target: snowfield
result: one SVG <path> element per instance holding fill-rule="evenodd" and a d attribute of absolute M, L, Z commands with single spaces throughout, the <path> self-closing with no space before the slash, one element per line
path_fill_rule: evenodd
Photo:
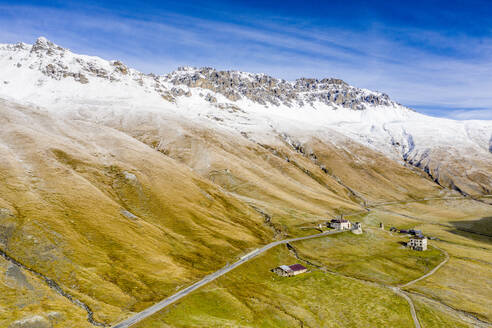
<path fill-rule="evenodd" d="M 433 179 L 467 194 L 492 192 L 492 119 L 487 121 L 458 121 L 422 115 L 391 100 L 384 94 L 354 87 L 334 80 L 288 82 L 271 78 L 265 75 L 240 72 L 217 72 L 211 69 L 182 68 L 165 76 L 147 75 L 127 67 L 119 61 L 107 61 L 100 58 L 75 54 L 40 37 L 34 45 L 23 44 L 0 44 L 0 97 L 23 104 L 39 106 L 58 115 L 106 124 L 141 119 L 150 113 L 186 121 L 192 121 L 210 128 L 254 136 L 256 140 L 269 139 L 282 132 L 301 141 L 311 137 L 334 141 L 342 136 L 382 153 L 394 160 L 418 167 L 430 174 Z M 475 176 L 474 183 L 465 188 L 458 187 L 460 179 Z M 264 101 L 256 96 L 264 94 Z"/>

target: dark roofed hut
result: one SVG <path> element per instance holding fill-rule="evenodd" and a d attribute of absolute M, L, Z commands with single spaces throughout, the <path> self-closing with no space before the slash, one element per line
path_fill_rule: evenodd
<path fill-rule="evenodd" d="M 293 275 L 302 274 L 300 273 L 305 273 L 307 270 L 307 268 L 300 264 L 295 264 L 288 267 L 293 271 Z"/>
<path fill-rule="evenodd" d="M 282 265 L 272 270 L 274 272 L 281 276 L 292 276 L 307 272 L 307 268 L 300 264 L 295 264 L 293 265 L 288 266 L 286 265 Z"/>

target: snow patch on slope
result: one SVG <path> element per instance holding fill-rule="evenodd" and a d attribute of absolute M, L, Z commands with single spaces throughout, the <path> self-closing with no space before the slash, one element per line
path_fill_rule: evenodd
<path fill-rule="evenodd" d="M 355 88 L 338 79 L 302 79 L 292 82 L 273 78 L 266 75 L 232 71 L 219 71 L 209 68 L 198 68 L 185 67 L 164 76 L 142 73 L 127 67 L 119 61 L 107 61 L 100 58 L 75 54 L 40 37 L 33 46 L 23 43 L 11 45 L 0 45 L 0 97 L 26 104 L 34 104 L 73 118 L 101 122 L 110 122 L 140 119 L 148 113 L 195 121 L 214 129 L 221 129 L 267 137 L 275 133 L 288 133 L 301 130 L 304 135 L 324 135 L 326 139 L 340 134 L 380 152 L 397 161 L 423 162 L 434 156 L 433 151 L 452 156 L 446 149 L 453 149 L 453 154 L 479 161 L 492 162 L 492 121 L 457 121 L 426 116 L 398 104 L 382 93 Z"/>

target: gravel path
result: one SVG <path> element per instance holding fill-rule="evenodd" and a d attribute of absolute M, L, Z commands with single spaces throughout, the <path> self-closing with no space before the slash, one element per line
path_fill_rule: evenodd
<path fill-rule="evenodd" d="M 438 265 L 426 274 L 416 279 L 406 283 L 398 286 L 398 288 L 404 288 L 413 284 L 428 277 L 432 275 L 440 268 L 449 261 L 449 254 L 444 250 L 436 246 L 432 246 L 435 248 L 441 251 L 445 255 L 445 259 Z"/>
<path fill-rule="evenodd" d="M 390 287 L 394 292 L 404 298 L 408 303 L 410 307 L 411 314 L 414 322 L 415 328 L 421 328 L 421 326 L 417 316 L 414 304 L 411 298 L 407 295 L 408 294 L 400 289 L 411 285 L 417 282 L 427 278 L 435 273 L 441 267 L 448 262 L 449 258 L 448 252 L 435 246 L 434 247 L 444 253 L 445 259 L 439 264 L 430 271 L 424 275 L 416 279 L 401 285 L 394 287 Z"/>
<path fill-rule="evenodd" d="M 417 316 L 414 304 L 411 298 L 404 292 L 399 288 L 397 287 L 388 287 L 394 292 L 398 295 L 404 298 L 408 303 L 410 307 L 410 310 L 412 318 L 414 322 L 415 328 L 421 328 L 421 326 Z"/>

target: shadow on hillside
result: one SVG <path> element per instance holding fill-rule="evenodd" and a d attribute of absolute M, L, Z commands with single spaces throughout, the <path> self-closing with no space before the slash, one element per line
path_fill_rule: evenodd
<path fill-rule="evenodd" d="M 450 225 L 451 223 L 455 229 L 450 230 L 450 232 L 470 239 L 477 240 L 484 242 L 484 241 L 492 244 L 492 217 L 484 217 L 478 220 L 466 221 L 450 221 Z"/>

